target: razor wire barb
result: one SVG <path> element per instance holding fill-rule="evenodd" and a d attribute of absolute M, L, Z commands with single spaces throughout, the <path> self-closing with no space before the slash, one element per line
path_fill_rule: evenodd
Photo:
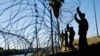
<path fill-rule="evenodd" d="M 1 39 L 0 44 L 1 46 L 0 47 L 6 47 L 3 49 L 8 49 L 8 47 L 12 49 L 14 48 L 19 49 L 26 49 L 30 47 L 30 43 L 32 48 L 35 48 L 37 44 L 36 41 L 36 34 L 37 34 L 38 46 L 39 47 L 50 47 L 51 45 L 50 35 L 51 29 L 50 29 L 51 27 L 50 22 L 51 24 L 50 17 L 51 17 L 50 14 L 49 9 L 50 11 L 49 1 L 51 0 L 12 0 L 6 1 L 8 0 L 3 0 L 1 1 L 0 2 L 0 41 Z M 73 19 L 73 15 L 75 12 L 76 7 L 79 6 L 80 6 L 81 3 L 80 0 L 67 0 L 67 2 L 66 0 L 60 9 L 59 15 L 58 19 L 59 17 L 59 23 L 62 24 L 66 25 L 67 23 L 71 23 Z M 54 14 L 52 13 L 53 14 L 52 19 L 53 17 L 52 28 L 53 26 L 53 31 L 54 33 L 57 32 L 57 24 Z M 57 45 L 57 38 L 56 40 L 52 40 L 54 41 L 54 45 Z M 53 34 L 53 36 L 58 36 L 54 34 Z M 37 28 L 37 32 L 36 31 L 35 27 Z"/>

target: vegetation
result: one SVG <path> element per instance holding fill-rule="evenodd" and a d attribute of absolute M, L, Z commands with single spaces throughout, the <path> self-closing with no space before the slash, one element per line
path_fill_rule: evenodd
<path fill-rule="evenodd" d="M 88 37 L 87 39 L 88 45 L 97 44 L 99 41 L 100 43 L 100 38 L 98 38 L 95 36 L 91 37 Z M 78 45 L 78 39 L 75 39 L 73 44 L 76 45 Z"/>

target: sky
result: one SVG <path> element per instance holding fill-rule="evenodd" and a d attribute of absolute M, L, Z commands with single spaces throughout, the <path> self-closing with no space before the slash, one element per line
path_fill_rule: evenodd
<path fill-rule="evenodd" d="M 87 37 L 96 36 L 97 34 L 95 20 L 94 9 L 93 4 L 93 0 L 72 0 L 76 2 L 76 5 L 74 2 L 68 3 L 64 5 L 66 8 L 64 10 L 68 12 L 66 13 L 64 13 L 67 15 L 64 15 L 63 11 L 62 13 L 63 14 L 61 15 L 66 17 L 62 17 L 64 18 L 61 20 L 66 22 L 66 18 L 67 16 L 67 20 L 71 18 L 73 18 L 73 16 L 77 7 L 78 6 L 79 6 L 81 11 L 84 13 L 85 13 L 86 17 L 86 18 L 88 21 L 89 25 L 89 29 L 87 35 Z M 26 29 L 19 32 L 16 32 L 21 35 L 26 35 L 27 33 L 28 37 L 30 36 L 34 36 L 31 34 L 30 33 L 35 30 L 34 28 L 32 31 L 33 26 L 34 27 L 36 26 L 31 25 L 32 23 L 29 22 L 33 21 L 35 20 L 31 20 L 33 18 L 29 17 L 26 17 L 19 21 L 18 24 L 17 23 L 15 24 L 12 23 L 13 26 L 10 26 L 13 28 L 15 28 L 10 30 L 14 30 L 18 29 L 17 30 L 21 28 L 25 28 L 23 27 L 26 26 L 30 23 L 30 25 L 32 26 L 28 26 L 30 27 Z M 95 2 L 96 15 L 97 19 L 98 28 L 98 32 L 100 32 L 100 22 L 99 24 L 100 18 L 99 20 L 100 16 L 99 17 L 100 14 L 100 10 L 99 12 L 100 8 L 100 5 L 99 7 L 100 3 L 99 4 L 100 0 L 94 0 Z M 10 18 L 10 13 L 12 12 L 8 12 L 10 11 L 12 10 L 13 13 L 14 10 L 18 10 L 18 8 L 16 6 L 11 9 L 9 11 L 8 9 L 6 13 L 5 13 L 1 16 L 0 17 L 0 23 Z M 75 35 L 75 39 L 78 39 L 78 25 L 75 21 L 74 19 L 70 24 L 70 26 L 73 26 L 76 34 Z M 14 21 L 18 18 L 19 18 L 24 15 L 29 14 L 27 15 L 32 15 L 27 13 L 32 12 L 27 9 L 31 7 L 27 7 L 25 11 L 24 10 L 18 14 L 18 15 L 14 20 Z M 6 7 L 12 4 L 12 1 L 11 3 L 9 2 L 9 3 L 3 6 L 0 6 L 1 9 Z M 60 25 L 61 29 L 60 27 L 61 30 L 65 29 L 66 25 L 67 24 L 62 24 Z M 0 30 L 2 28 L 1 25 L 4 26 L 6 26 L 4 25 L 10 22 L 7 22 L 3 24 L 0 24 Z M 0 0 L 0 4 L 1 3 L 5 1 L 9 1 L 8 0 Z M 46 38 L 41 38 L 41 41 L 45 41 Z M 66 0 L 64 1 L 67 2 L 71 1 L 71 0 Z M 40 5 L 39 3 L 40 9 L 42 7 L 41 3 Z M 75 10 L 72 12 L 73 14 L 72 16 L 71 11 L 71 10 Z M 41 31 L 45 34 L 48 32 L 43 31 L 45 32 Z M 16 12 L 14 12 L 12 16 L 15 15 Z M 47 18 L 48 21 L 48 17 L 46 16 L 43 17 Z M 49 24 L 51 23 L 48 24 L 46 21 L 47 25 L 51 25 Z M 9 25 L 9 28 L 7 29 L 10 29 L 10 27 Z M 23 8 L 26 6 L 21 7 Z M 42 14 L 40 13 L 39 13 L 40 15 Z M 44 27 L 43 30 L 45 30 Z M 34 9 L 33 12 L 35 11 Z M 31 18 L 31 19 L 27 19 L 30 18 Z M 18 7 L 20 7 L 19 5 Z M 66 7 L 67 5 L 68 7 Z M 16 7 L 17 9 L 15 9 Z M 6 18 L 5 16 L 6 14 Z M 17 25 L 17 27 L 15 26 Z M 41 36 L 43 36 L 42 34 Z M 100 36 L 100 33 L 99 34 Z"/>
<path fill-rule="evenodd" d="M 94 9 L 93 0 L 81 0 L 80 10 L 84 13 L 85 13 L 86 17 L 87 20 L 89 24 L 89 28 L 88 32 L 87 37 L 96 36 L 97 34 L 96 27 L 95 18 Z M 100 18 L 100 10 L 99 12 L 100 8 L 99 5 L 100 5 L 99 1 L 100 3 L 100 0 L 94 0 L 95 2 L 96 15 L 97 19 L 98 31 L 99 33 L 100 31 L 100 22 L 99 24 Z M 73 24 L 74 26 L 74 21 Z M 75 24 L 76 26 L 76 23 Z M 76 29 L 75 28 L 75 30 L 76 30 Z M 100 33 L 99 34 L 100 36 Z"/>
<path fill-rule="evenodd" d="M 87 37 L 93 37 L 93 36 L 97 36 L 96 22 L 95 21 L 94 5 L 93 5 L 93 0 L 65 0 L 65 3 L 67 3 L 67 4 L 64 4 L 65 7 L 68 5 L 69 7 L 65 8 L 65 11 L 68 11 L 67 13 L 63 12 L 61 12 L 66 14 L 63 14 L 65 16 L 66 15 L 66 16 L 63 21 L 65 21 L 66 22 L 66 20 L 68 21 L 68 19 L 66 19 L 68 15 L 69 16 L 71 20 L 71 17 L 73 17 L 76 12 L 76 9 L 77 7 L 80 7 L 80 10 L 82 13 L 85 13 L 85 17 L 87 20 L 89 25 L 89 28 L 87 33 Z M 94 0 L 95 2 L 96 19 L 97 19 L 98 33 L 100 35 L 99 31 L 100 32 L 100 23 L 99 23 L 100 19 L 99 19 L 100 18 L 99 14 L 100 15 L 100 11 L 99 11 L 100 10 L 100 7 L 99 6 L 100 4 L 99 2 L 100 2 L 100 0 Z M 78 39 L 79 36 L 78 36 L 78 24 L 76 23 L 75 20 L 72 21 L 70 24 L 70 26 L 73 26 L 75 31 L 75 39 Z M 64 24 L 59 25 L 62 27 L 59 29 L 64 30 L 66 28 L 66 24 L 64 25 Z M 76 2 L 76 4 L 73 3 L 73 2 L 70 3 L 70 1 L 73 1 Z M 70 14 L 69 11 L 72 11 L 73 15 Z M 72 6 L 72 4 L 74 4 L 74 6 L 73 7 L 71 7 Z M 74 10 L 73 12 L 72 10 Z M 69 3 L 69 4 L 68 3 Z M 63 6 L 62 6 L 63 7 Z M 71 7 L 71 8 L 70 7 Z M 62 11 L 62 10 L 61 10 Z M 78 16 L 78 15 L 77 15 Z M 79 18 L 79 17 L 78 18 Z M 74 18 L 73 18 L 74 19 Z"/>

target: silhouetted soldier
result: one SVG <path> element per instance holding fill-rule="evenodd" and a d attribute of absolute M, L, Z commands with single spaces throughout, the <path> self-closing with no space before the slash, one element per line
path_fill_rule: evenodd
<path fill-rule="evenodd" d="M 72 51 L 76 51 L 75 47 L 73 45 L 74 38 L 75 34 L 75 30 L 74 32 L 73 27 L 69 27 L 69 24 L 67 24 L 67 29 L 69 33 L 69 44 Z"/>
<path fill-rule="evenodd" d="M 61 38 L 61 45 L 63 46 L 64 39 L 65 35 L 63 32 L 63 31 L 62 29 Z"/>
<path fill-rule="evenodd" d="M 81 13 L 80 9 L 79 11 L 79 6 L 77 9 L 77 12 L 80 18 L 80 21 L 77 17 L 77 14 L 74 15 L 75 19 L 75 20 L 79 25 L 79 33 L 78 31 L 79 37 L 79 49 L 81 53 L 87 50 L 88 50 L 88 46 L 86 37 L 88 29 L 88 23 L 86 19 L 85 18 L 85 14 L 83 13 Z"/>
<path fill-rule="evenodd" d="M 69 47 L 68 40 L 68 36 L 67 29 L 65 29 L 65 52 Z"/>

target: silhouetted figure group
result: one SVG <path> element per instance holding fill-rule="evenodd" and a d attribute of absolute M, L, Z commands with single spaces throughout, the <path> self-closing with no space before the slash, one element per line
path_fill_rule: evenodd
<path fill-rule="evenodd" d="M 87 20 L 85 19 L 85 14 L 80 11 L 79 7 L 77 7 L 77 13 L 74 15 L 75 20 L 80 25 L 78 26 L 79 30 L 78 30 L 78 35 L 79 35 L 79 43 L 78 43 L 79 51 L 80 51 L 80 53 L 83 53 L 85 52 L 88 51 L 88 43 L 87 43 L 87 38 L 86 37 L 87 36 L 87 31 L 88 31 L 88 23 Z M 74 30 L 73 27 L 69 27 L 69 24 L 67 24 L 67 28 L 65 29 L 65 34 L 63 33 L 63 38 L 64 38 L 62 41 L 64 41 L 64 39 L 65 39 L 65 50 L 67 50 L 67 48 L 71 49 L 72 51 L 76 51 L 76 49 L 75 49 L 74 45 L 73 46 L 74 36 L 75 36 L 75 32 Z M 78 14 L 80 19 L 77 18 L 77 14 Z M 68 39 L 70 40 L 68 41 Z M 63 32 L 63 31 L 62 31 Z M 68 34 L 69 33 L 69 34 Z M 64 37 L 65 37 L 65 38 Z M 63 44 L 63 43 L 62 43 Z"/>
<path fill-rule="evenodd" d="M 75 47 L 73 45 L 74 37 L 75 33 L 73 29 L 73 27 L 69 27 L 69 24 L 67 24 L 67 28 L 65 28 L 65 35 L 62 30 L 62 34 L 60 35 L 62 35 L 62 39 L 61 44 L 63 45 L 64 42 L 62 41 L 65 41 L 65 51 L 70 50 L 75 51 Z M 68 40 L 69 38 L 69 42 Z M 69 33 L 69 34 L 68 35 L 68 33 Z"/>

